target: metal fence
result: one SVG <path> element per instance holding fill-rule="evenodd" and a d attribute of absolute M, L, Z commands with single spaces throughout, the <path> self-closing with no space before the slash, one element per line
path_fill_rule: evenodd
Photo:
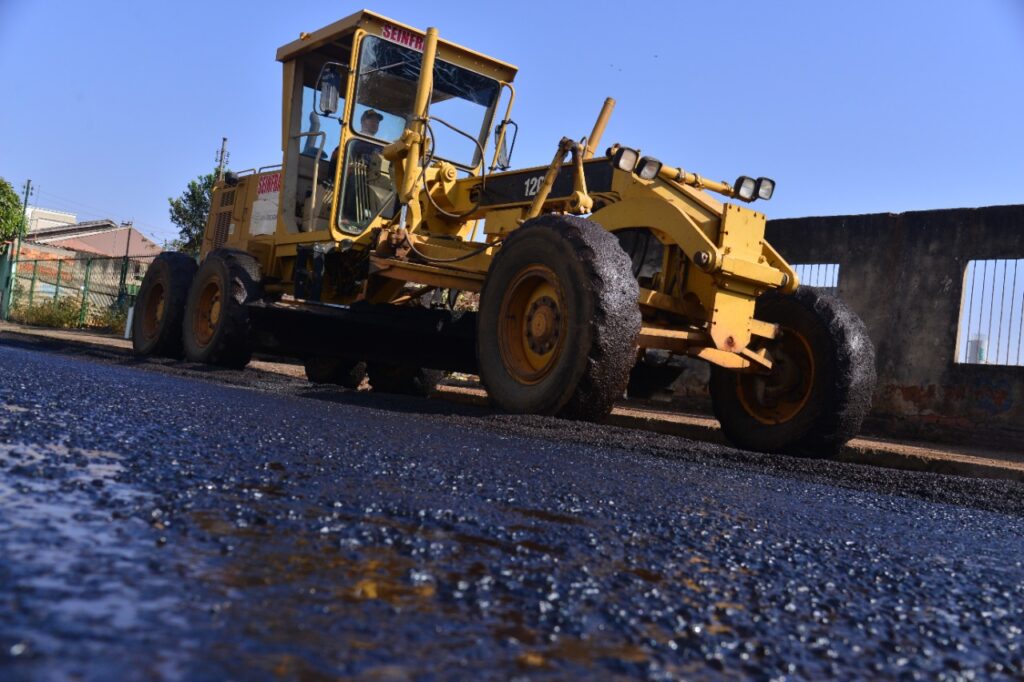
<path fill-rule="evenodd" d="M 802 285 L 820 288 L 834 294 L 838 293 L 838 280 L 840 267 L 839 263 L 815 263 L 813 264 L 793 264 L 792 266 L 799 278 Z"/>
<path fill-rule="evenodd" d="M 958 335 L 956 363 L 1024 366 L 1024 259 L 970 260 L 965 269 Z"/>
<path fill-rule="evenodd" d="M 71 259 L 51 259 L 21 260 L 16 263 L 10 318 L 28 322 L 46 324 L 42 319 L 50 320 L 55 326 L 76 327 L 96 326 L 107 327 L 123 326 L 123 316 L 133 304 L 140 285 L 153 256 L 128 256 L 124 257 L 82 257 Z"/>

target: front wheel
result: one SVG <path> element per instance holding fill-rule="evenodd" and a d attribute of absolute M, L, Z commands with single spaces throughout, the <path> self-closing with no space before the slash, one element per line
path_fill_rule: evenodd
<path fill-rule="evenodd" d="M 751 450 L 809 456 L 831 456 L 858 433 L 870 407 L 876 379 L 873 348 L 862 321 L 837 298 L 809 287 L 801 287 L 792 296 L 770 291 L 757 301 L 756 319 L 781 325 L 781 335 L 766 345 L 774 366 L 769 374 L 741 374 L 715 366 L 711 368 L 709 387 L 714 412 L 727 438 L 739 447 Z"/>

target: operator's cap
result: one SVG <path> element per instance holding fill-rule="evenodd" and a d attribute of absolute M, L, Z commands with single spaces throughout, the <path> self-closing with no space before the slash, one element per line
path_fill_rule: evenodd
<path fill-rule="evenodd" d="M 376 118 L 378 122 L 383 121 L 383 115 L 376 111 L 372 109 L 368 109 L 361 115 L 361 119 L 372 118 Z"/>

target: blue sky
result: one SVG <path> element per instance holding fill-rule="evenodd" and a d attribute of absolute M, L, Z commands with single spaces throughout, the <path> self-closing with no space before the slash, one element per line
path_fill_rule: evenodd
<path fill-rule="evenodd" d="M 442 36 L 518 65 L 516 118 L 522 129 L 513 160 L 516 166 L 547 164 L 560 137 L 587 135 L 605 95 L 619 100 L 604 142 L 618 141 L 710 177 L 730 180 L 741 174 L 771 176 L 779 182 L 775 199 L 760 206 L 771 218 L 1017 203 L 1024 201 L 1024 6 L 1020 0 L 826 2 L 822 0 L 717 3 L 633 2 L 406 3 L 382 0 L 371 9 L 417 27 L 438 26 Z M 4 75 L 0 125 L 0 174 L 18 188 L 29 177 L 41 189 L 31 203 L 78 212 L 80 219 L 129 219 L 160 242 L 176 235 L 167 215 L 167 197 L 179 194 L 189 179 L 211 168 L 222 136 L 228 136 L 232 167 L 240 169 L 280 162 L 280 66 L 273 58 L 278 46 L 355 11 L 357 5 L 323 2 L 84 2 L 0 0 L 0 66 Z"/>

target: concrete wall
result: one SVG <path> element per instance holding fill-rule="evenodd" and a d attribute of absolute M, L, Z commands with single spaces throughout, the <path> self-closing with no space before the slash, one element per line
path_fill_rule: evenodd
<path fill-rule="evenodd" d="M 865 432 L 896 437 L 1024 450 L 1024 367 L 954 363 L 965 268 L 969 260 L 1024 258 L 1024 205 L 867 215 L 818 217 L 769 221 L 767 238 L 793 264 L 839 263 L 839 296 L 864 320 L 876 348 L 878 385 Z M 677 399 L 686 406 L 707 410 L 706 369 L 698 364 L 674 386 Z"/>

